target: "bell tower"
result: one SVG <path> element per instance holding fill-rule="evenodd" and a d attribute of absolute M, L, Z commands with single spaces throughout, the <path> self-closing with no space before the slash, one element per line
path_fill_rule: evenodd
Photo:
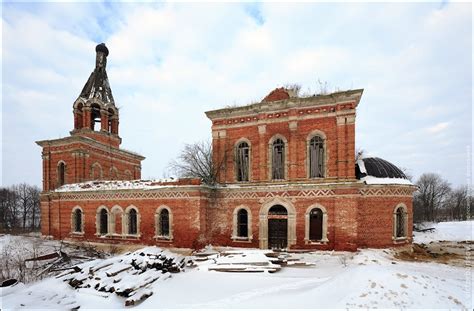
<path fill-rule="evenodd" d="M 68 137 L 52 140 L 46 140 L 35 142 L 43 148 L 43 191 L 50 191 L 65 184 L 76 183 L 92 180 L 129 180 L 141 178 L 141 162 L 145 157 L 132 152 L 120 149 L 121 139 L 119 135 L 119 111 L 115 105 L 115 102 L 109 82 L 106 69 L 109 51 L 105 44 L 101 43 L 96 46 L 95 50 L 96 54 L 95 67 L 84 86 L 80 94 L 73 104 L 74 126 Z"/>
<path fill-rule="evenodd" d="M 119 112 L 115 105 L 107 74 L 106 68 L 109 49 L 102 43 L 96 46 L 96 57 L 95 68 L 83 88 L 79 96 L 74 103 L 73 107 L 74 117 L 74 128 L 70 135 L 81 135 L 100 140 L 118 147 L 122 143 L 118 134 L 119 124 Z"/>

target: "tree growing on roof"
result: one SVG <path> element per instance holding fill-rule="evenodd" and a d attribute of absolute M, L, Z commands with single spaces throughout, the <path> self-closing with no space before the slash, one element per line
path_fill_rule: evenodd
<path fill-rule="evenodd" d="M 220 164 L 215 164 L 212 158 L 212 143 L 208 141 L 201 141 L 190 144 L 186 144 L 176 160 L 171 161 L 169 165 L 170 170 L 174 172 L 179 178 L 200 178 L 204 184 L 215 185 L 220 166 Z"/>

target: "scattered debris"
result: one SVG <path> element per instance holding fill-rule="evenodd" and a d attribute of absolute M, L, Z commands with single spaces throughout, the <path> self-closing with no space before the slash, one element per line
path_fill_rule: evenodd
<path fill-rule="evenodd" d="M 171 277 L 171 273 L 178 273 L 182 271 L 187 267 L 193 266 L 193 261 L 189 258 L 166 252 L 156 247 L 149 247 L 144 249 L 101 261 L 101 262 L 94 261 L 73 267 L 69 270 L 57 276 L 57 277 L 76 289 L 93 289 L 98 292 L 109 293 L 114 293 L 119 296 L 127 298 L 125 301 L 125 306 L 130 306 L 139 303 L 152 295 L 153 293 L 149 286 L 158 280 L 165 280 Z"/>

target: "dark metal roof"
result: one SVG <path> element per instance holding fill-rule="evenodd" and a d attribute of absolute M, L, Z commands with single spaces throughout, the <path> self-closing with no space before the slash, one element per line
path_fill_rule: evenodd
<path fill-rule="evenodd" d="M 360 168 L 358 163 L 356 163 L 356 178 L 360 179 L 366 176 L 371 176 L 379 178 L 397 178 L 408 179 L 406 175 L 398 167 L 387 161 L 383 159 L 375 157 L 367 158 L 362 159 L 363 163 L 365 167 L 365 172 L 364 168 Z"/>
<path fill-rule="evenodd" d="M 95 52 L 102 52 L 107 56 L 109 55 L 109 51 L 105 44 L 106 43 L 102 43 L 98 45 L 97 45 L 95 50 L 97 51 Z"/>
<path fill-rule="evenodd" d="M 105 44 L 102 43 L 96 46 L 96 51 L 97 53 L 101 52 L 104 53 L 105 57 L 96 59 L 96 66 L 94 70 L 91 74 L 88 80 L 84 86 L 79 96 L 86 99 L 94 98 L 98 98 L 104 103 L 108 104 L 115 105 L 106 70 L 106 58 L 109 52 Z"/>

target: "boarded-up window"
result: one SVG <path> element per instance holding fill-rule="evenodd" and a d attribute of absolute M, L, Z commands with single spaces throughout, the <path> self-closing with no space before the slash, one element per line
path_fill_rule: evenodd
<path fill-rule="evenodd" d="M 82 232 L 82 212 L 81 210 L 77 208 L 74 212 L 73 217 L 73 221 L 74 229 L 73 227 L 74 232 Z"/>
<path fill-rule="evenodd" d="M 137 212 L 135 209 L 131 209 L 129 212 L 128 217 L 128 234 L 136 234 L 138 233 L 137 218 Z"/>
<path fill-rule="evenodd" d="M 100 216 L 99 223 L 100 226 L 99 231 L 101 235 L 104 235 L 108 233 L 108 213 L 106 209 L 102 209 L 100 212 Z"/>
<path fill-rule="evenodd" d="M 310 141 L 309 148 L 309 177 L 312 178 L 324 177 L 324 143 L 322 138 L 318 136 L 314 136 Z"/>
<path fill-rule="evenodd" d="M 285 177 L 284 173 L 285 173 L 284 169 L 285 161 L 285 145 L 282 139 L 277 139 L 273 142 L 272 147 L 272 179 L 284 179 Z"/>
<path fill-rule="evenodd" d="M 242 142 L 237 146 L 236 153 L 236 169 L 237 181 L 249 181 L 249 146 L 246 142 Z"/>
<path fill-rule="evenodd" d="M 65 174 L 66 168 L 65 170 L 65 165 L 62 161 L 58 166 L 58 186 L 61 186 L 65 184 Z"/>
<path fill-rule="evenodd" d="M 167 209 L 163 209 L 160 213 L 159 220 L 159 235 L 168 237 L 170 233 L 169 218 L 169 212 Z"/>
<path fill-rule="evenodd" d="M 241 209 L 238 211 L 237 226 L 237 233 L 238 237 L 248 237 L 248 213 L 245 209 Z"/>
<path fill-rule="evenodd" d="M 311 210 L 310 215 L 309 234 L 309 238 L 311 241 L 315 241 L 322 240 L 323 226 L 323 214 L 322 210 L 318 208 L 315 208 Z"/>
<path fill-rule="evenodd" d="M 397 238 L 402 237 L 406 237 L 405 224 L 406 220 L 405 218 L 405 214 L 403 208 L 399 207 L 396 212 L 396 220 L 395 218 L 396 224 L 395 222 L 396 228 L 395 227 L 396 236 Z"/>

